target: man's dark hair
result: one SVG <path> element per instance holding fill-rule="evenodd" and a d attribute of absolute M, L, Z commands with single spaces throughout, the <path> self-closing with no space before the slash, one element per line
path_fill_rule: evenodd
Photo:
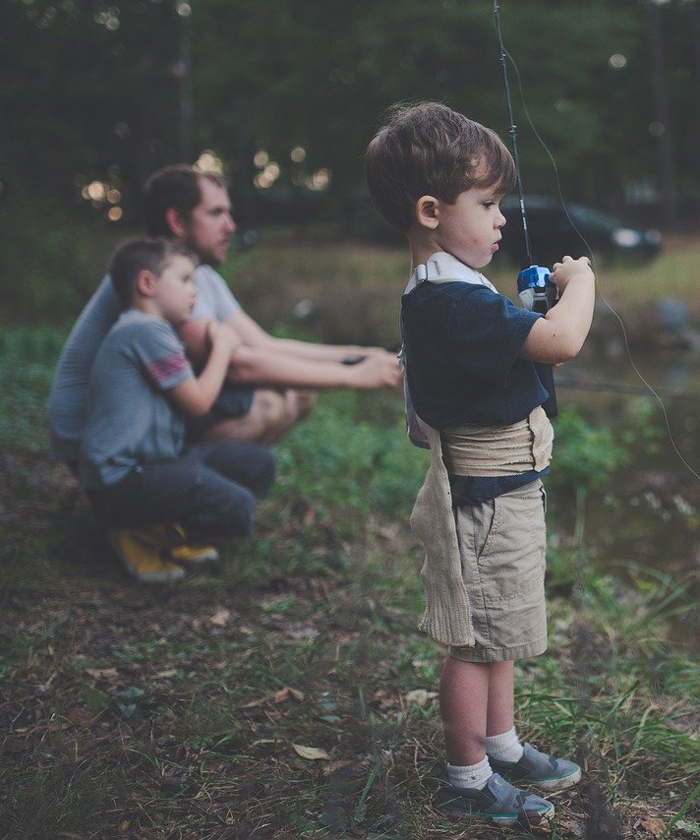
<path fill-rule="evenodd" d="M 175 256 L 185 256 L 193 260 L 196 266 L 198 259 L 191 249 L 179 242 L 171 239 L 144 237 L 136 237 L 123 242 L 115 251 L 109 271 L 114 289 L 124 307 L 128 308 L 132 302 L 136 279 L 141 271 L 148 270 L 158 278 Z"/>
<path fill-rule="evenodd" d="M 166 212 L 168 208 L 175 207 L 185 220 L 189 220 L 192 211 L 201 200 L 201 179 L 207 179 L 226 190 L 227 186 L 225 178 L 215 173 L 199 173 L 191 166 L 184 164 L 165 166 L 153 174 L 145 184 L 143 194 L 143 217 L 147 233 L 151 236 L 171 237 L 172 233 L 166 221 Z"/>
<path fill-rule="evenodd" d="M 515 184 L 515 167 L 510 153 L 496 133 L 439 103 L 425 102 L 414 105 L 397 104 L 390 109 L 387 123 L 370 142 L 366 155 L 366 176 L 370 196 L 381 215 L 394 227 L 403 232 L 408 231 L 413 223 L 416 202 L 422 195 L 430 195 L 452 205 L 461 193 L 472 188 L 494 187 L 496 191 L 506 193 Z"/>

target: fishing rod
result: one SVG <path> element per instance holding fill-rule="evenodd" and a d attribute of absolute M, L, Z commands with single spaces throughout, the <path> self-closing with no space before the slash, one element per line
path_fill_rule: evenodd
<path fill-rule="evenodd" d="M 517 290 L 519 298 L 526 309 L 544 314 L 556 303 L 557 287 L 550 281 L 550 269 L 536 265 L 533 259 L 527 219 L 526 205 L 517 145 L 517 126 L 514 119 L 507 62 L 507 55 L 502 34 L 498 0 L 494 0 L 493 11 L 503 75 L 509 126 L 508 130 L 511 140 L 511 144 L 516 173 L 516 177 L 522 226 L 528 265 L 520 273 L 517 279 Z"/>
<path fill-rule="evenodd" d="M 581 380 L 574 378 L 564 378 L 557 376 L 557 388 L 590 392 L 607 392 L 635 396 L 653 396 L 645 386 L 615 382 L 606 382 L 591 380 Z M 700 393 L 696 393 L 678 390 L 671 388 L 655 387 L 656 393 L 665 398 L 700 402 Z"/>
<path fill-rule="evenodd" d="M 535 127 L 526 105 L 521 78 L 516 62 L 507 52 L 503 39 L 500 22 L 500 13 L 498 0 L 494 0 L 493 6 L 494 18 L 504 76 L 506 97 L 510 127 L 509 131 L 513 145 L 524 230 L 527 231 L 527 220 L 519 162 L 517 156 L 516 128 L 513 114 L 506 59 L 510 60 L 515 71 L 525 114 L 532 130 L 551 161 L 555 175 L 560 199 L 565 213 L 572 227 L 579 236 L 589 252 L 591 263 L 594 264 L 594 256 L 588 243 L 570 216 L 564 200 L 557 164 L 551 152 Z M 540 307 L 534 311 L 546 313 L 556 301 L 556 288 L 548 290 L 548 286 L 553 286 L 549 280 L 549 269 L 532 265 L 520 273 L 517 283 L 519 296 L 525 307 L 533 310 L 535 303 Z M 700 481 L 700 475 L 684 457 L 675 441 L 667 411 L 660 394 L 646 379 L 639 369 L 632 355 L 625 325 L 621 317 L 608 300 L 596 280 L 596 286 L 603 302 L 619 323 L 623 335 L 626 353 L 633 370 L 646 389 L 645 393 L 651 394 L 657 401 L 663 414 L 668 439 L 674 452 L 680 461 L 694 477 Z M 526 246 L 528 260 L 532 260 L 529 242 L 529 234 L 526 233 Z M 551 379 L 551 371 L 547 379 Z"/>

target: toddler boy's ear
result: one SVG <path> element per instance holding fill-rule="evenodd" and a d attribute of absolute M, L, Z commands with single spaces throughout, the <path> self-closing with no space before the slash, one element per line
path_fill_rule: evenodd
<path fill-rule="evenodd" d="M 188 321 L 179 327 L 178 333 L 185 346 L 187 355 L 196 366 L 204 366 L 208 358 L 211 349 L 209 337 L 208 319 L 197 319 L 199 320 Z"/>
<path fill-rule="evenodd" d="M 422 227 L 430 229 L 435 229 L 438 224 L 438 199 L 428 195 L 423 195 L 416 203 L 414 211 L 416 222 Z"/>

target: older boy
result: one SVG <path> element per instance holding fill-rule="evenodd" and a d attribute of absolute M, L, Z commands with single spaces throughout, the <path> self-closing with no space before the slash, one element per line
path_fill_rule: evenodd
<path fill-rule="evenodd" d="M 161 582 L 183 577 L 183 569 L 171 560 L 192 561 L 204 559 L 207 551 L 179 552 L 187 539 L 196 541 L 249 535 L 256 496 L 266 495 L 274 476 L 274 462 L 269 449 L 241 442 L 226 442 L 185 448 L 185 418 L 206 415 L 218 394 L 238 339 L 230 328 L 212 321 L 209 326 L 210 353 L 199 376 L 195 378 L 176 330 L 190 318 L 196 295 L 193 279 L 196 261 L 187 247 L 169 240 L 140 238 L 128 241 L 117 250 L 110 271 L 113 287 L 125 309 L 102 343 L 91 372 L 79 466 L 80 480 L 97 512 L 110 528 L 110 541 L 130 574 L 145 582 Z M 169 560 L 161 555 L 169 550 Z"/>
<path fill-rule="evenodd" d="M 552 277 L 561 299 L 544 317 L 514 306 L 478 272 L 495 254 L 505 221 L 498 202 L 514 182 L 514 166 L 510 154 L 495 133 L 437 102 L 397 109 L 368 146 L 366 165 L 370 195 L 385 219 L 407 235 L 414 273 L 402 300 L 401 312 L 408 391 L 432 451 L 431 465 L 412 514 L 412 526 L 425 545 L 426 559 L 423 572 L 428 602 L 421 628 L 450 648 L 439 687 L 447 757 L 447 787 L 441 798 L 441 808 L 462 818 L 480 817 L 506 825 L 523 818 L 535 824 L 554 815 L 552 803 L 512 785 L 505 779 L 554 791 L 579 781 L 581 769 L 572 762 L 550 757 L 519 741 L 514 726 L 514 659 L 542 653 L 546 649 L 544 496 L 540 479 L 548 470 L 553 433 L 542 406 L 548 399 L 537 365 L 563 362 L 577 355 L 591 324 L 595 283 L 587 260 L 566 257 L 554 266 Z"/>

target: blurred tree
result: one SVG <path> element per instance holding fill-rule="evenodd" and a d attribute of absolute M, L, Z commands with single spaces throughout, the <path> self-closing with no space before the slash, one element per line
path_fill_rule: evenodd
<path fill-rule="evenodd" d="M 31 259 L 39 266 L 47 257 L 69 273 L 83 271 L 70 255 L 90 246 L 79 239 L 97 211 L 114 234 L 137 221 L 138 194 L 145 177 L 158 166 L 210 148 L 227 164 L 244 212 L 268 186 L 326 187 L 340 199 L 362 188 L 363 151 L 391 102 L 437 98 L 506 134 L 506 111 L 491 5 L 487 0 L 277 0 L 273 3 L 246 0 L 7 0 L 0 5 L 0 248 L 4 274 L 20 285 Z M 644 0 L 500 0 L 505 46 L 518 64 L 531 117 L 558 163 L 566 196 L 602 206 L 653 198 L 659 186 L 653 133 L 659 129 L 653 111 Z M 698 203 L 700 172 L 699 109 L 686 100 L 699 81 L 694 66 L 699 0 L 668 0 L 663 10 L 669 98 L 668 130 L 673 142 L 681 201 Z M 527 125 L 513 76 L 524 183 L 528 192 L 555 192 L 551 163 Z"/>
<path fill-rule="evenodd" d="M 382 3 L 359 0 L 351 4 L 334 0 L 277 0 L 274 7 L 249 0 L 200 0 L 193 16 L 195 44 L 195 90 L 200 113 L 206 114 L 203 139 L 235 155 L 239 148 L 241 102 L 248 119 L 245 131 L 278 162 L 287 177 L 296 171 L 299 180 L 316 167 L 329 167 L 340 193 L 361 184 L 362 154 L 386 107 L 397 100 L 440 99 L 504 133 L 507 129 L 501 76 L 490 3 L 461 0 L 386 0 Z M 636 0 L 547 1 L 502 3 L 502 19 L 507 48 L 520 67 L 530 111 L 539 131 L 550 144 L 574 197 L 600 201 L 601 190 L 621 190 L 621 169 L 617 154 L 630 134 L 637 135 L 628 79 L 635 71 L 619 72 L 608 65 L 612 54 L 638 55 L 645 32 Z M 530 189 L 550 189 L 551 165 L 530 131 L 520 125 L 526 183 Z M 301 144 L 307 153 L 302 167 L 289 163 L 290 149 Z M 634 163 L 646 165 L 645 157 L 632 153 Z M 629 125 L 619 126 L 619 117 L 629 117 Z"/>

